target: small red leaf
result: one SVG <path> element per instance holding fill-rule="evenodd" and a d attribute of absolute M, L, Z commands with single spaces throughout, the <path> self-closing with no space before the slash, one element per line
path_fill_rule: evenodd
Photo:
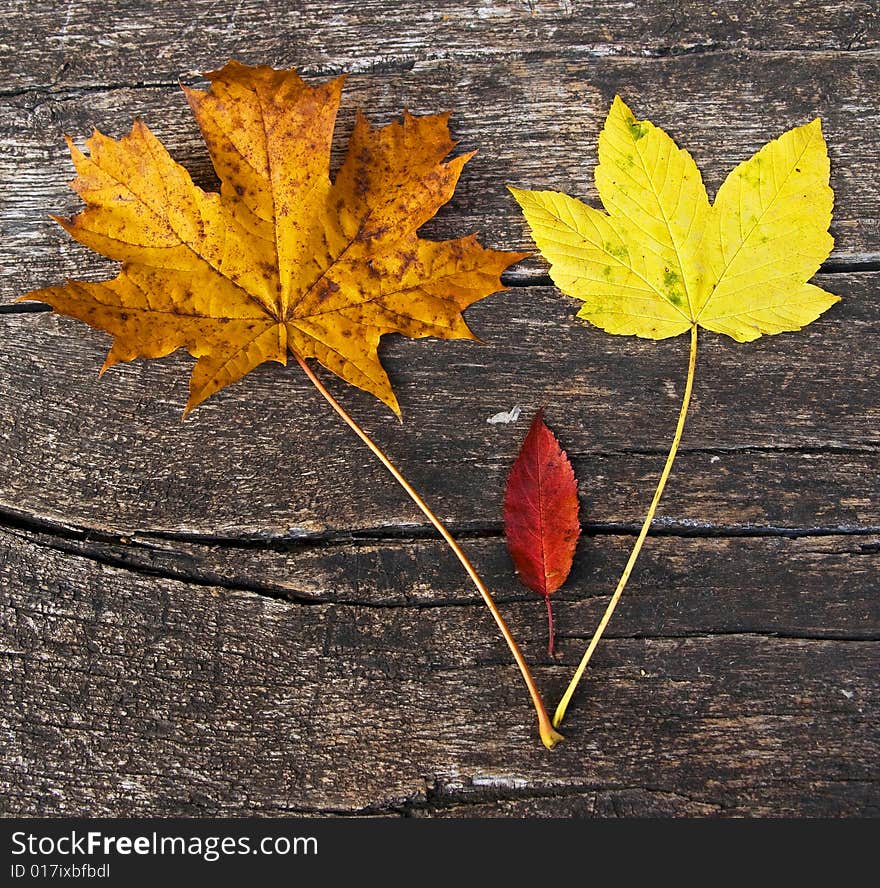
<path fill-rule="evenodd" d="M 504 503 L 505 532 L 508 549 L 520 579 L 524 584 L 547 600 L 550 635 L 548 650 L 553 653 L 553 635 L 549 596 L 563 584 L 570 571 L 580 530 L 577 484 L 571 464 L 554 435 L 543 421 L 543 410 L 538 410 L 508 478 Z"/>

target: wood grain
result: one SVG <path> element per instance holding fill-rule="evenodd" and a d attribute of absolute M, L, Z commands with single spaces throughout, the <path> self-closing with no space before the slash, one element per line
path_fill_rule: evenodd
<path fill-rule="evenodd" d="M 460 813 L 460 806 L 493 807 L 494 814 L 557 812 L 589 814 L 877 814 L 877 640 L 810 640 L 733 632 L 670 638 L 660 634 L 608 640 L 600 649 L 564 742 L 551 755 L 538 748 L 517 676 L 483 609 L 474 605 L 428 607 L 293 603 L 146 576 L 60 553 L 4 533 L 2 542 L 3 674 L 3 812 L 122 814 Z M 538 667 L 538 681 L 555 696 L 566 679 L 578 649 L 567 644 L 559 665 Z M 506 607 L 516 632 L 528 637 L 533 604 Z"/>
<path fill-rule="evenodd" d="M 0 814 L 475 817 L 870 816 L 880 815 L 878 705 L 880 507 L 878 386 L 880 213 L 875 195 L 880 172 L 880 15 L 874 2 L 620 2 L 331 2 L 39 3 L 26 0 L 6 11 L 0 59 Z M 215 187 L 206 153 L 178 89 L 229 58 L 301 69 L 316 79 L 349 71 L 333 156 L 338 164 L 358 106 L 380 124 L 401 113 L 450 111 L 460 152 L 478 148 L 451 203 L 423 231 L 438 239 L 474 231 L 495 248 L 532 249 L 506 185 L 553 187 L 597 203 L 592 177 L 598 131 L 617 92 L 692 150 L 712 195 L 732 167 L 787 127 L 821 116 L 832 159 L 835 250 L 817 282 L 844 300 L 804 331 L 742 345 L 708 334 L 701 341 L 692 416 L 655 528 L 565 725 L 566 741 L 549 755 L 538 743 L 523 687 L 490 618 L 446 547 L 294 368 L 262 367 L 180 422 L 191 361 L 185 356 L 121 366 L 98 381 L 107 338 L 71 321 L 13 301 L 25 291 L 69 278 L 100 279 L 113 267 L 72 242 L 46 217 L 77 210 L 63 132 L 82 142 L 95 126 L 118 137 L 141 115 L 204 187 Z M 472 307 L 467 318 L 483 343 L 386 340 L 381 352 L 406 414 L 403 425 L 368 395 L 327 382 L 454 529 L 495 593 L 549 700 L 555 703 L 607 601 L 661 468 L 682 393 L 688 344 L 609 337 L 574 320 L 575 304 L 548 286 L 545 263 L 532 257 L 507 276 L 513 288 Z M 514 579 L 499 521 L 506 472 L 539 405 L 576 465 L 585 530 L 569 582 L 558 592 L 559 656 L 548 658 L 540 601 Z M 486 419 L 517 404 L 524 408 L 518 423 L 491 425 Z"/>
<path fill-rule="evenodd" d="M 180 422 L 191 360 L 184 356 L 127 365 L 97 379 L 108 339 L 75 322 L 46 314 L 25 314 L 0 319 L 1 438 L 7 456 L 0 465 L 0 502 L 9 511 L 124 534 L 145 529 L 229 537 L 287 537 L 424 523 L 422 518 L 381 467 L 330 412 L 298 369 L 265 365 Z M 390 336 L 382 353 L 404 409 L 403 424 L 371 397 L 331 381 L 331 386 L 441 514 L 456 525 L 478 527 L 499 522 L 505 478 L 533 413 L 541 404 L 582 480 L 583 521 L 634 523 L 643 515 L 675 425 L 687 360 L 685 339 L 650 342 L 608 335 L 574 320 L 574 303 L 549 288 L 523 287 L 486 300 L 468 312 L 468 319 L 486 344 L 413 342 Z M 823 277 L 821 283 L 845 299 L 804 331 L 740 345 L 710 334 L 703 337 L 692 409 L 680 457 L 659 513 L 665 521 L 725 527 L 880 528 L 877 345 L 880 328 L 876 273 Z M 517 423 L 492 425 L 486 419 L 518 403 L 524 410 Z"/>
<path fill-rule="evenodd" d="M 231 55 L 278 66 L 294 62 L 314 72 L 404 72 L 421 63 L 434 60 L 463 67 L 484 57 L 586 57 L 627 56 L 661 58 L 722 50 L 807 51 L 835 49 L 852 53 L 880 46 L 880 16 L 873 2 L 749 0 L 731 5 L 686 0 L 672 4 L 658 0 L 640 1 L 636 15 L 632 4 L 621 0 L 514 2 L 464 0 L 432 2 L 365 0 L 356 4 L 310 0 L 293 4 L 276 0 L 238 0 L 234 3 L 196 0 L 183 4 L 132 3 L 128 0 L 110 0 L 97 7 L 71 0 L 65 3 L 15 3 L 5 23 L 7 33 L 0 50 L 0 67 L 8 71 L 3 90 L 9 92 L 49 85 L 56 87 L 102 83 L 175 82 L 182 73 L 210 70 Z"/>
<path fill-rule="evenodd" d="M 868 639 L 880 636 L 880 601 L 876 595 L 875 561 L 880 543 L 880 533 L 798 537 L 686 537 L 663 534 L 652 536 L 610 631 L 611 635 L 774 633 L 795 637 L 825 639 Z M 17 539 L 101 564 L 164 579 L 275 598 L 302 605 L 344 604 L 368 608 L 428 608 L 481 605 L 479 597 L 439 539 L 352 540 L 325 544 L 241 545 L 194 543 L 141 535 L 132 539 L 42 532 L 18 528 L 7 531 Z M 570 578 L 553 599 L 559 602 L 560 638 L 572 657 L 597 621 L 632 544 L 633 534 L 604 532 L 583 536 Z M 500 534 L 466 539 L 463 544 L 496 597 L 523 614 L 521 633 L 532 657 L 550 663 L 541 647 L 546 627 L 540 622 L 540 600 L 516 580 Z"/>

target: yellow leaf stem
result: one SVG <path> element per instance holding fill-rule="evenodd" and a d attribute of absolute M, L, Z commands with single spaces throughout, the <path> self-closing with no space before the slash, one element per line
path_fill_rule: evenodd
<path fill-rule="evenodd" d="M 553 720 L 553 727 L 560 727 L 571 699 L 621 597 L 648 533 L 671 470 L 682 436 L 691 396 L 695 372 L 698 337 L 696 324 L 691 329 L 691 341 L 689 365 L 683 400 L 673 441 L 647 514 L 618 584 L 586 651 L 557 708 Z"/>
<path fill-rule="evenodd" d="M 698 326 L 744 343 L 764 336 L 802 329 L 840 299 L 809 282 L 832 250 L 833 239 L 829 231 L 833 202 L 827 148 L 819 119 L 791 129 L 768 143 L 729 173 L 711 205 L 694 158 L 651 121 L 639 120 L 618 96 L 613 102 L 599 138 L 595 183 L 604 211 L 562 193 L 509 188 L 522 210 L 557 288 L 583 303 L 577 316 L 610 333 L 659 340 L 692 330 L 690 369 L 676 435 L 647 516 L 624 571 L 604 615 L 555 714 L 554 725 L 560 725 L 573 694 L 619 600 L 649 530 L 681 438 L 693 382 Z"/>

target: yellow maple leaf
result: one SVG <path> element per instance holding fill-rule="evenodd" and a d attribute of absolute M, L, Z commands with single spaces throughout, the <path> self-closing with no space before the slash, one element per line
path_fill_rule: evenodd
<path fill-rule="evenodd" d="M 441 242 L 420 239 L 415 232 L 451 197 L 469 153 L 444 162 L 453 147 L 445 115 L 413 116 L 374 130 L 359 113 L 345 159 L 333 182 L 329 174 L 330 148 L 344 77 L 312 88 L 293 71 L 230 63 L 207 76 L 210 91 L 185 90 L 221 183 L 221 194 L 203 192 L 141 120 L 135 122 L 130 134 L 117 141 L 96 132 L 87 142 L 88 157 L 68 141 L 77 174 L 72 184 L 87 206 L 73 219 L 56 219 L 76 240 L 123 265 L 118 278 L 100 283 L 78 282 L 37 290 L 22 298 L 46 301 L 56 310 L 114 335 L 104 368 L 139 357 L 160 358 L 183 346 L 196 358 L 186 411 L 265 361 L 286 362 L 288 353 L 317 361 L 347 381 L 377 396 L 399 414 L 399 405 L 377 354 L 380 336 L 393 330 L 411 337 L 474 338 L 460 312 L 475 301 L 502 289 L 500 273 L 524 254 L 484 250 L 473 236 Z"/>
<path fill-rule="evenodd" d="M 840 299 L 807 282 L 832 250 L 833 240 L 828 232 L 834 195 L 829 185 L 829 161 L 819 119 L 788 131 L 731 171 L 711 206 L 694 159 L 657 126 L 637 119 L 618 96 L 613 103 L 599 139 L 599 160 L 594 179 L 606 213 L 559 192 L 510 189 L 523 211 L 538 247 L 551 264 L 550 276 L 562 291 L 585 302 L 578 315 L 610 333 L 661 339 L 677 335 L 696 325 L 744 341 L 803 327 Z"/>
<path fill-rule="evenodd" d="M 613 595 L 552 721 L 560 725 L 574 692 L 624 590 L 652 522 L 680 443 L 693 387 L 699 326 L 742 342 L 807 326 L 840 298 L 808 282 L 831 251 L 834 241 L 828 232 L 834 196 L 829 184 L 829 159 L 819 120 L 794 128 L 768 144 L 730 173 L 711 205 L 694 159 L 651 121 L 637 120 L 624 102 L 616 96 L 600 135 L 595 182 L 606 213 L 559 192 L 510 189 L 523 211 L 537 245 L 550 264 L 550 275 L 560 290 L 584 302 L 577 315 L 612 334 L 664 339 L 691 330 L 691 347 L 687 379 L 675 434 L 648 512 Z"/>

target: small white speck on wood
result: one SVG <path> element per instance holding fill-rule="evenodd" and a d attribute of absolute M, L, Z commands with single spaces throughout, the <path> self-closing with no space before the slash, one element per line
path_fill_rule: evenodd
<path fill-rule="evenodd" d="M 522 411 L 520 406 L 516 405 L 509 411 L 503 411 L 495 414 L 487 419 L 487 424 L 508 424 L 516 421 L 520 416 Z"/>

